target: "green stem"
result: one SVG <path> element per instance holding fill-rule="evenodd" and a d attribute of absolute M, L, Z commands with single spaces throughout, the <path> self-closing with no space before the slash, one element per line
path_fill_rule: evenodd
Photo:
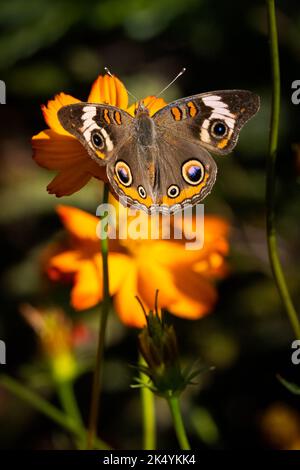
<path fill-rule="evenodd" d="M 102 266 L 103 274 L 103 294 L 102 309 L 100 317 L 99 332 L 96 360 L 94 372 L 92 391 L 89 425 L 89 430 L 88 434 L 87 447 L 89 449 L 93 448 L 93 444 L 97 429 L 97 425 L 99 412 L 100 392 L 103 367 L 103 359 L 105 336 L 108 316 L 110 308 L 109 283 L 108 262 L 108 237 L 102 235 L 101 240 Z M 109 189 L 106 183 L 104 187 L 103 204 L 108 204 Z"/>
<path fill-rule="evenodd" d="M 276 237 L 275 220 L 275 201 L 276 179 L 276 162 L 278 142 L 280 111 L 280 73 L 276 16 L 275 5 L 274 0 L 267 0 L 270 47 L 270 53 L 272 68 L 273 94 L 272 95 L 271 124 L 269 142 L 269 149 L 267 161 L 266 201 L 267 235 L 269 257 L 272 270 L 279 294 L 283 303 L 290 322 L 295 334 L 296 338 L 300 339 L 300 325 L 298 317 L 289 292 L 279 257 Z"/>
<path fill-rule="evenodd" d="M 57 392 L 59 396 L 62 407 L 68 416 L 70 416 L 81 426 L 83 426 L 83 423 L 81 415 L 74 392 L 73 385 L 70 381 L 63 381 L 57 384 Z"/>
<path fill-rule="evenodd" d="M 155 407 L 155 399 L 154 395 L 151 390 L 146 387 L 141 387 L 140 391 L 141 395 L 141 400 L 143 419 L 143 450 L 156 450 L 156 430 Z M 140 378 L 142 382 L 149 379 L 140 371 Z M 141 365 L 146 365 L 144 360 L 141 355 L 139 361 Z"/>
<path fill-rule="evenodd" d="M 56 388 L 60 401 L 62 407 L 65 412 L 68 416 L 72 417 L 75 422 L 81 427 L 84 427 L 81 414 L 78 405 L 75 395 L 72 381 L 67 381 L 61 381 L 56 384 Z M 79 446 L 81 449 L 84 442 L 80 441 Z"/>
<path fill-rule="evenodd" d="M 181 449 L 184 450 L 189 450 L 191 449 L 186 433 L 181 413 L 180 408 L 179 402 L 179 398 L 177 396 L 173 396 L 169 398 L 168 397 L 168 402 L 170 409 L 173 421 L 174 428 L 176 433 L 177 439 Z"/>
<path fill-rule="evenodd" d="M 73 417 L 66 415 L 35 392 L 29 389 L 11 377 L 4 375 L 0 375 L 0 384 L 10 392 L 30 405 L 38 411 L 46 416 L 60 426 L 73 434 L 81 440 L 83 440 L 87 435 L 86 429 L 78 424 Z M 96 437 L 95 442 L 95 448 L 110 450 L 110 448 L 107 444 Z"/>

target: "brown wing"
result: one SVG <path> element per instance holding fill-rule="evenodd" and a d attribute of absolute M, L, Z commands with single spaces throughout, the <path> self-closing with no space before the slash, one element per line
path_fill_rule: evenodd
<path fill-rule="evenodd" d="M 166 129 L 175 136 L 197 143 L 212 152 L 221 155 L 225 155 L 232 151 L 237 142 L 240 130 L 248 120 L 256 114 L 259 109 L 260 104 L 260 100 L 258 96 L 250 91 L 242 90 L 226 90 L 206 93 L 192 96 L 175 101 L 158 111 L 153 117 L 157 126 Z"/>
<path fill-rule="evenodd" d="M 141 146 L 133 136 L 118 152 L 115 159 L 107 164 L 107 173 L 110 183 L 123 204 L 141 209 L 149 213 L 158 212 L 173 213 L 188 205 L 192 205 L 204 199 L 210 192 L 216 179 L 217 167 L 213 159 L 205 149 L 194 143 L 179 138 L 175 141 L 172 135 L 159 135 L 156 144 L 150 147 Z"/>
<path fill-rule="evenodd" d="M 100 165 L 106 164 L 108 159 L 116 153 L 124 144 L 129 137 L 133 124 L 134 118 L 126 112 L 116 107 L 106 105 L 87 103 L 79 103 L 62 107 L 58 113 L 58 118 L 64 129 L 77 138 L 86 149 L 91 157 Z"/>

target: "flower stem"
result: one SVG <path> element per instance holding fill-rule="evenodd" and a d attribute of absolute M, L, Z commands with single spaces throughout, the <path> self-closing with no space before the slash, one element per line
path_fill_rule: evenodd
<path fill-rule="evenodd" d="M 141 401 L 143 417 L 143 450 L 155 450 L 156 446 L 156 430 L 155 407 L 155 399 L 154 395 L 151 390 L 146 387 L 141 387 L 140 391 L 141 395 Z M 141 371 L 140 376 L 141 381 L 145 381 L 147 379 L 145 375 Z M 146 365 L 144 360 L 141 355 L 139 361 L 141 365 Z"/>
<path fill-rule="evenodd" d="M 101 240 L 102 265 L 103 273 L 103 294 L 102 309 L 100 317 L 99 332 L 96 360 L 93 381 L 91 402 L 87 448 L 92 450 L 94 440 L 96 433 L 99 411 L 100 394 L 103 365 L 103 357 L 105 337 L 108 316 L 110 308 L 109 283 L 108 264 L 108 237 L 104 235 L 104 231 Z M 107 184 L 104 185 L 103 204 L 108 204 L 109 188 Z"/>
<path fill-rule="evenodd" d="M 56 388 L 60 401 L 62 407 L 65 413 L 73 419 L 80 427 L 84 427 L 81 414 L 78 405 L 75 395 L 72 381 L 68 380 L 64 380 L 66 381 L 61 381 L 56 384 Z M 80 449 L 83 443 L 82 440 L 80 440 Z"/>
<path fill-rule="evenodd" d="M 87 433 L 86 429 L 75 421 L 73 417 L 66 415 L 35 392 L 29 389 L 11 377 L 4 374 L 0 376 L 0 385 L 2 386 L 21 399 L 26 402 L 38 411 L 42 413 L 63 428 L 67 430 L 82 440 L 86 437 Z M 107 444 L 96 437 L 95 442 L 95 447 L 101 449 L 105 449 L 109 450 L 110 448 Z"/>
<path fill-rule="evenodd" d="M 172 396 L 168 398 L 168 402 L 170 409 L 173 421 L 174 428 L 176 433 L 177 439 L 181 449 L 184 450 L 189 450 L 191 449 L 186 433 L 183 421 L 181 411 L 180 412 L 179 398 L 176 396 Z"/>
<path fill-rule="evenodd" d="M 275 223 L 275 201 L 276 179 L 276 162 L 278 142 L 280 111 L 280 73 L 276 16 L 275 5 L 274 0 L 267 0 L 267 5 L 269 30 L 270 54 L 272 69 L 273 92 L 272 97 L 271 120 L 271 124 L 269 140 L 269 149 L 267 161 L 266 201 L 267 219 L 267 238 L 270 263 L 279 294 L 283 303 L 290 322 L 295 334 L 296 338 L 300 339 L 300 326 L 299 319 L 291 298 L 287 285 L 279 257 L 277 245 Z"/>
<path fill-rule="evenodd" d="M 73 384 L 71 381 L 63 381 L 57 384 L 57 392 L 59 396 L 62 407 L 68 416 L 71 416 L 76 422 L 82 426 L 83 423 L 80 411 L 78 407 L 77 401 L 74 393 Z"/>

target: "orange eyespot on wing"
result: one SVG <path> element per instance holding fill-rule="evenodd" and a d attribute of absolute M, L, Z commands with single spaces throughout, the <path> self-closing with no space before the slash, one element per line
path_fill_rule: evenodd
<path fill-rule="evenodd" d="M 121 201 L 124 205 L 135 206 L 135 205 L 139 208 L 147 212 L 149 212 L 154 203 L 151 197 L 147 193 L 145 189 L 142 185 L 139 185 L 138 188 L 132 187 L 128 187 L 122 186 L 121 191 L 122 189 L 122 195 L 119 195 Z M 120 184 L 116 176 L 113 177 L 120 189 Z"/>
<path fill-rule="evenodd" d="M 191 101 L 190 100 L 187 104 L 188 110 L 190 117 L 192 117 L 192 118 L 196 116 L 198 112 L 198 110 L 195 104 Z"/>
<path fill-rule="evenodd" d="M 227 138 L 225 138 L 221 140 L 217 145 L 219 149 L 223 149 L 227 146 L 229 139 Z"/>
<path fill-rule="evenodd" d="M 100 151 L 95 151 L 96 156 L 101 160 L 105 159 L 106 155 L 105 157 L 105 154 Z"/>
<path fill-rule="evenodd" d="M 115 121 L 117 125 L 121 125 L 122 123 L 121 115 L 119 111 L 115 111 L 114 114 L 114 121 Z"/>
<path fill-rule="evenodd" d="M 132 174 L 131 170 L 129 166 L 125 161 L 119 160 L 115 165 L 115 173 L 114 178 L 118 184 L 118 185 L 122 185 L 122 187 L 130 187 L 132 183 Z"/>
<path fill-rule="evenodd" d="M 111 122 L 109 115 L 109 111 L 106 107 L 103 112 L 103 116 L 105 121 L 106 121 L 107 124 L 110 124 Z"/>
<path fill-rule="evenodd" d="M 161 205 L 164 206 L 172 211 L 172 205 L 174 210 L 178 210 L 184 206 L 191 204 L 195 204 L 195 202 L 200 202 L 203 198 L 201 194 L 202 190 L 207 184 L 207 180 L 209 179 L 209 175 L 210 174 L 206 173 L 200 184 L 184 188 L 180 190 L 176 185 L 172 185 L 169 187 L 166 195 L 162 197 Z"/>
<path fill-rule="evenodd" d="M 176 121 L 180 121 L 182 118 L 182 112 L 180 108 L 178 107 L 174 107 L 172 108 L 171 109 L 171 113 L 172 115 L 174 120 Z"/>

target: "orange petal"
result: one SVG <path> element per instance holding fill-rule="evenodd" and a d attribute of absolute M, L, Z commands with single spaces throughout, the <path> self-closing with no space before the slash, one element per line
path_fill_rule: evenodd
<path fill-rule="evenodd" d="M 102 180 L 107 181 L 106 171 L 104 167 L 98 165 L 88 154 L 82 145 L 73 136 L 57 134 L 54 130 L 49 129 L 39 133 L 32 138 L 33 156 L 34 160 L 41 166 L 48 169 L 61 171 L 52 181 L 48 186 L 48 192 L 59 197 L 72 194 L 82 188 L 89 180 L 92 176 Z"/>
<path fill-rule="evenodd" d="M 78 164 L 82 160 L 90 161 L 91 159 L 82 145 L 72 136 L 59 134 L 50 129 L 47 129 L 32 137 L 32 145 L 34 153 L 33 156 L 34 160 L 42 167 L 52 170 L 60 170 L 68 168 Z"/>
<path fill-rule="evenodd" d="M 181 295 L 176 303 L 172 304 L 169 308 L 170 312 L 176 316 L 187 319 L 192 320 L 196 320 L 201 318 L 207 314 L 213 309 L 213 304 L 210 308 L 207 304 L 194 301 L 194 300 L 188 297 Z"/>
<path fill-rule="evenodd" d="M 132 263 L 130 258 L 125 254 L 116 253 L 112 253 L 108 255 L 109 282 L 110 294 L 113 295 L 118 291 L 125 281 L 127 277 L 127 273 L 130 268 Z M 98 258 L 98 263 L 102 271 L 102 257 L 99 253 Z"/>
<path fill-rule="evenodd" d="M 81 101 L 70 95 L 63 93 L 59 93 L 61 94 L 56 95 L 54 99 L 49 101 L 46 106 L 42 104 L 42 109 L 45 121 L 51 129 L 55 131 L 60 134 L 66 135 L 70 135 L 62 126 L 59 121 L 57 115 L 58 110 L 62 107 L 67 105 L 77 103 Z"/>
<path fill-rule="evenodd" d="M 145 258 L 158 263 L 167 268 L 172 269 L 173 266 L 190 266 L 195 263 L 199 260 L 199 250 L 187 250 L 184 244 L 179 242 L 163 240 L 158 240 L 158 241 L 151 243 L 151 252 L 145 244 L 145 254 L 143 250 L 143 253 Z"/>
<path fill-rule="evenodd" d="M 115 296 L 114 301 L 115 310 L 119 316 L 121 321 L 126 325 L 131 327 L 142 328 L 145 324 L 145 318 L 142 310 L 135 296 L 138 295 L 145 307 L 147 312 L 148 308 L 138 289 L 137 282 L 137 271 L 136 266 L 132 263 L 130 263 L 127 268 L 127 272 L 122 284 L 119 289 Z"/>
<path fill-rule="evenodd" d="M 223 218 L 218 216 L 208 215 L 204 215 L 204 246 L 199 251 L 204 250 L 212 245 L 216 248 L 215 243 L 219 240 L 224 241 L 224 239 L 228 238 L 229 230 L 229 223 Z M 195 236 L 195 232 L 199 232 L 200 228 L 202 228 L 201 220 L 199 220 L 195 217 L 185 217 L 184 220 L 183 230 L 184 240 L 193 238 Z M 182 219 L 174 217 L 173 221 L 175 226 L 181 229 Z M 221 246 L 224 248 L 224 245 Z"/>
<path fill-rule="evenodd" d="M 70 233 L 77 238 L 85 239 L 89 239 L 95 241 L 99 240 L 96 233 L 96 228 L 99 220 L 96 216 L 92 215 L 87 212 L 82 210 L 75 207 L 67 206 L 63 205 L 59 205 L 55 208 L 64 226 L 68 231 Z M 99 249 L 100 251 L 100 244 Z"/>
<path fill-rule="evenodd" d="M 153 309 L 156 291 L 159 290 L 159 295 L 158 299 L 160 308 L 166 308 L 176 300 L 178 292 L 173 280 L 173 276 L 171 271 L 156 262 L 151 261 L 151 256 L 147 261 L 142 263 L 139 268 L 138 289 L 148 306 Z"/>
<path fill-rule="evenodd" d="M 91 91 L 88 98 L 88 102 L 97 103 L 105 103 L 126 110 L 128 105 L 128 95 L 126 89 L 121 81 L 117 77 L 113 76 L 113 77 L 107 75 L 103 76 L 99 76 L 95 81 L 92 86 Z"/>
<path fill-rule="evenodd" d="M 71 303 L 74 308 L 78 310 L 88 309 L 94 306 L 101 300 L 102 296 L 102 284 L 96 264 L 91 261 L 93 260 L 88 260 L 81 263 L 80 269 L 78 271 L 75 278 L 75 283 L 71 293 Z"/>
<path fill-rule="evenodd" d="M 66 230 L 78 241 L 83 242 L 96 243 L 95 246 L 89 244 L 87 257 L 91 255 L 91 249 L 98 253 L 100 249 L 100 242 L 97 231 L 100 220 L 99 218 L 80 209 L 74 207 L 62 205 L 56 206 L 56 210 Z M 109 250 L 115 254 L 120 252 L 119 240 L 112 238 L 109 241 Z"/>
<path fill-rule="evenodd" d="M 68 250 L 53 256 L 48 260 L 46 271 L 51 280 L 60 280 L 61 275 L 68 274 L 73 274 L 80 268 L 81 260 L 81 253 L 76 250 Z"/>
<path fill-rule="evenodd" d="M 195 273 L 188 269 L 183 271 L 179 269 L 174 275 L 174 282 L 178 290 L 178 296 L 175 302 L 169 305 L 169 310 L 174 314 L 181 317 L 189 319 L 196 319 L 200 318 L 211 311 L 213 309 L 217 299 L 217 292 L 214 285 L 197 273 Z"/>
<path fill-rule="evenodd" d="M 229 234 L 230 226 L 228 222 L 224 219 L 220 217 L 216 216 L 206 216 L 204 222 L 204 232 L 205 236 L 204 241 L 204 246 L 208 246 L 209 244 L 213 244 L 216 250 L 216 243 L 220 250 L 227 254 L 229 246 L 227 240 Z"/>
<path fill-rule="evenodd" d="M 145 106 L 148 107 L 150 115 L 151 117 L 156 112 L 166 106 L 167 104 L 163 98 L 157 98 L 154 96 L 148 96 L 142 100 Z M 133 116 L 134 116 L 135 112 L 136 107 L 137 109 L 138 103 L 133 103 L 127 110 L 127 112 Z"/>
<path fill-rule="evenodd" d="M 82 262 L 80 268 L 77 273 L 75 279 L 75 283 L 71 295 L 71 302 L 73 307 L 79 310 L 90 308 L 94 306 L 103 299 L 103 277 L 102 258 L 100 253 L 95 256 Z M 110 295 L 114 295 L 120 288 L 123 284 L 126 277 L 127 270 L 131 263 L 129 258 L 125 255 L 117 254 L 114 253 L 109 255 L 108 259 L 109 275 L 109 287 Z"/>
<path fill-rule="evenodd" d="M 228 265 L 225 260 L 222 254 L 218 252 L 212 252 L 208 257 L 200 261 L 196 262 L 193 266 L 193 271 L 203 274 L 206 278 L 223 278 L 228 275 L 229 269 Z"/>
<path fill-rule="evenodd" d="M 78 191 L 87 184 L 91 177 L 91 175 L 85 172 L 82 172 L 82 168 L 73 168 L 61 171 L 48 185 L 47 188 L 48 193 L 56 195 L 57 197 L 61 197 L 70 195 Z"/>
<path fill-rule="evenodd" d="M 195 319 L 199 318 L 212 309 L 215 303 L 217 297 L 216 290 L 213 285 L 199 274 L 194 272 L 189 268 L 173 270 L 169 270 L 161 265 L 150 262 L 146 264 L 143 264 L 139 271 L 139 284 L 138 282 L 139 291 L 150 308 L 154 308 L 155 291 L 159 289 L 158 303 L 160 308 L 166 308 L 172 313 L 185 318 Z"/>

